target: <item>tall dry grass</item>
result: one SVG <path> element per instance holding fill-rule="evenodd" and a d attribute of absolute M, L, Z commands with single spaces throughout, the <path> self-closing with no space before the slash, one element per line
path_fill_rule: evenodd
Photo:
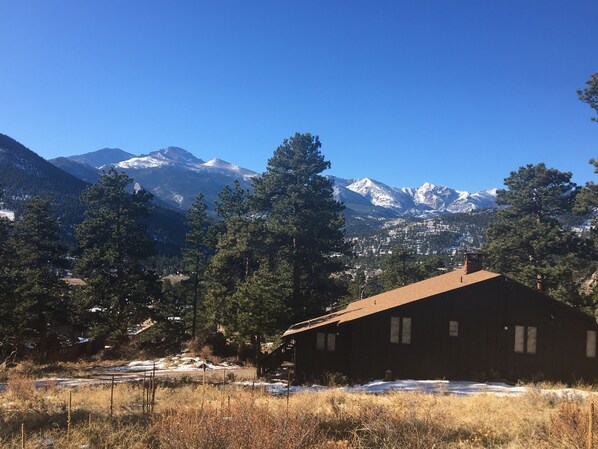
<path fill-rule="evenodd" d="M 117 384 L 114 397 L 114 416 L 110 418 L 110 386 L 82 387 L 73 390 L 73 403 L 71 433 L 66 434 L 68 391 L 51 386 L 43 390 L 31 388 L 31 379 L 18 380 L 0 395 L 0 448 L 20 448 L 20 425 L 25 424 L 27 448 L 43 447 L 52 442 L 55 448 L 106 448 L 227 449 L 250 448 L 254 449 L 411 448 L 587 448 L 589 402 L 595 397 L 549 395 L 534 391 L 519 397 L 426 395 L 422 393 L 397 393 L 374 395 L 333 390 L 298 393 L 287 397 L 272 397 L 262 390 L 230 386 L 222 388 L 181 381 L 159 381 L 154 414 L 150 415 L 142 413 L 143 389 L 141 385 Z M 594 434 L 598 434 L 598 426 L 594 423 Z"/>

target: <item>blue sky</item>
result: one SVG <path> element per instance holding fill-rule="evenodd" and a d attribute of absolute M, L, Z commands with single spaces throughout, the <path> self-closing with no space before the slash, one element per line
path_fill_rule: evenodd
<path fill-rule="evenodd" d="M 437 1 L 193 1 L 156 2 L 148 1 L 0 1 L 0 130 L 47 158 L 81 153 L 114 146 L 138 154 L 172 145 L 183 147 L 205 160 L 217 157 L 260 172 L 280 142 L 297 131 L 320 135 L 323 152 L 333 165 L 329 173 L 343 177 L 370 177 L 394 186 L 418 186 L 427 181 L 466 190 L 500 187 L 507 174 L 523 164 L 541 162 L 564 171 L 572 171 L 578 183 L 595 178 L 587 160 L 598 155 L 598 125 L 589 121 L 593 111 L 577 99 L 576 92 L 598 67 L 598 1 L 505 0 Z"/>

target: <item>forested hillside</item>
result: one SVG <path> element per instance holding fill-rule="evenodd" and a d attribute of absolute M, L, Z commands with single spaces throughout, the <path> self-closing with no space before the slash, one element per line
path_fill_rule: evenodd
<path fill-rule="evenodd" d="M 81 192 L 90 184 L 75 177 L 45 160 L 20 143 L 8 136 L 0 133 L 0 186 L 4 192 L 3 207 L 15 211 L 17 219 L 22 213 L 26 200 L 37 197 L 49 200 L 50 213 L 59 219 L 61 236 L 69 243 L 73 244 L 75 225 L 82 221 L 84 208 L 80 200 Z M 155 205 L 152 214 L 147 219 L 150 234 L 156 240 L 160 253 L 171 254 L 178 254 L 183 243 L 186 230 L 184 223 L 184 215 L 179 211 Z"/>

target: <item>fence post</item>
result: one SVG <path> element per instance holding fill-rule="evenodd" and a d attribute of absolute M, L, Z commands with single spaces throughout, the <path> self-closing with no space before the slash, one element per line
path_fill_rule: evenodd
<path fill-rule="evenodd" d="M 142 414 L 145 415 L 146 409 L 146 373 L 143 374 L 142 393 Z"/>
<path fill-rule="evenodd" d="M 67 417 L 67 440 L 71 439 L 70 438 L 71 421 L 72 411 L 72 390 L 69 390 L 69 399 Z"/>
<path fill-rule="evenodd" d="M 112 375 L 111 383 L 110 402 L 110 417 L 114 416 L 113 415 L 113 407 L 114 391 L 115 377 L 116 376 Z"/>
<path fill-rule="evenodd" d="M 155 403 L 155 396 L 157 387 L 156 380 L 156 365 L 154 360 L 154 363 L 152 377 L 152 381 L 151 402 L 151 411 L 152 415 L 154 413 Z"/>
<path fill-rule="evenodd" d="M 21 448 L 24 449 L 25 449 L 25 430 L 24 421 L 21 425 Z"/>
<path fill-rule="evenodd" d="M 590 402 L 590 407 L 588 423 L 588 440 L 587 445 L 588 449 L 593 449 L 594 445 L 593 444 L 593 426 L 594 410 L 594 406 L 593 401 L 591 404 Z"/>

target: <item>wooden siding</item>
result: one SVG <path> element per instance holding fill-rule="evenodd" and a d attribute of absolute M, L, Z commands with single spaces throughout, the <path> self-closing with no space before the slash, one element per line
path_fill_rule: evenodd
<path fill-rule="evenodd" d="M 590 317 L 529 288 L 501 276 L 460 289 L 437 295 L 365 317 L 339 326 L 334 324 L 295 335 L 296 347 L 296 373 L 307 378 L 321 377 L 324 372 L 341 372 L 357 382 L 384 377 L 386 371 L 391 370 L 393 378 L 437 378 L 491 380 L 543 379 L 562 380 L 584 379 L 589 380 L 598 378 L 598 358 L 586 358 L 586 331 L 598 329 L 595 321 Z M 536 354 L 515 353 L 515 327 L 518 325 L 527 327 L 534 326 L 537 330 Z M 411 344 L 390 343 L 390 322 L 392 316 L 411 318 Z M 316 351 L 316 332 L 336 332 L 336 348 L 334 352 Z M 449 335 L 449 321 L 459 321 L 459 330 L 457 338 Z"/>

